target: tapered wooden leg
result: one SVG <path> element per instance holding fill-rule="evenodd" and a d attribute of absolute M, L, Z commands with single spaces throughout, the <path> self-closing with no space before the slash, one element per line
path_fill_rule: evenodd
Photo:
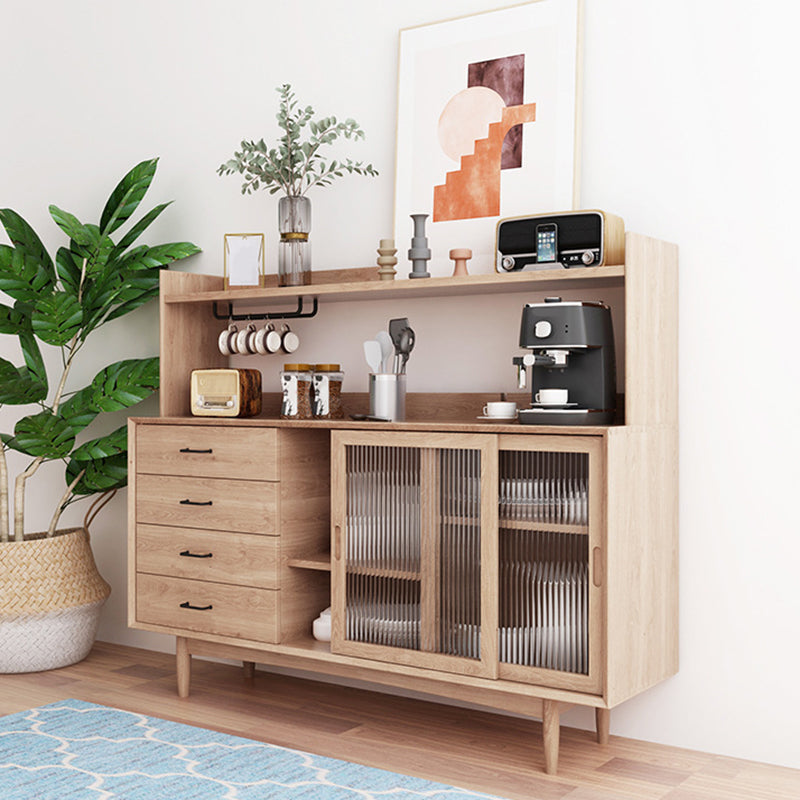
<path fill-rule="evenodd" d="M 597 742 L 602 745 L 606 745 L 609 743 L 610 727 L 610 709 L 600 708 L 595 708 Z"/>
<path fill-rule="evenodd" d="M 543 716 L 543 731 L 545 766 L 545 772 L 548 774 L 556 774 L 558 766 L 559 745 L 560 731 L 560 712 L 558 702 L 544 699 Z"/>
<path fill-rule="evenodd" d="M 191 676 L 191 655 L 188 648 L 188 640 L 182 637 L 176 637 L 176 662 L 177 686 L 178 696 L 184 698 L 189 696 Z"/>
<path fill-rule="evenodd" d="M 254 679 L 255 673 L 255 662 L 247 661 L 243 661 L 243 675 L 245 679 L 250 680 Z"/>

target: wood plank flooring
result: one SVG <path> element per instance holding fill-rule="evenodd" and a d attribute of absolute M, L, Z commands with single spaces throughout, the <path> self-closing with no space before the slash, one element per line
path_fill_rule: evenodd
<path fill-rule="evenodd" d="M 192 693 L 186 700 L 176 697 L 174 663 L 171 655 L 98 642 L 88 659 L 76 665 L 46 673 L 0 676 L 0 716 L 71 697 L 160 717 L 495 794 L 511 800 L 796 800 L 800 797 L 800 770 L 787 769 L 611 736 L 608 746 L 598 746 L 591 732 L 562 728 L 558 776 L 544 775 L 540 723 L 256 671 L 254 679 L 247 679 L 240 667 L 193 659 Z"/>

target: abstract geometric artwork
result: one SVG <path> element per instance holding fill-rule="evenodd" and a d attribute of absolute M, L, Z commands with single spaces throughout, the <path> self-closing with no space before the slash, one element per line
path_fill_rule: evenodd
<path fill-rule="evenodd" d="M 577 208 L 577 141 L 579 26 L 582 0 L 536 0 L 523 5 L 401 31 L 395 200 L 395 236 L 401 256 L 412 233 L 410 213 L 430 214 L 427 232 L 433 255 L 428 268 L 433 276 L 449 274 L 452 268 L 446 256 L 450 248 L 472 248 L 471 272 L 491 272 L 494 267 L 494 237 L 497 220 L 505 217 Z"/>

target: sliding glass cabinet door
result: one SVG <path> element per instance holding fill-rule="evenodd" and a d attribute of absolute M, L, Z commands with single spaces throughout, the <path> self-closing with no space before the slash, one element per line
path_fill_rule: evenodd
<path fill-rule="evenodd" d="M 472 675 L 497 677 L 497 501 L 497 437 L 471 434 L 332 431 L 332 536 L 333 652 Z"/>

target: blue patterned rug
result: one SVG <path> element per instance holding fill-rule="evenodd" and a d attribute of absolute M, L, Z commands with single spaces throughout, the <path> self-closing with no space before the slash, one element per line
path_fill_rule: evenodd
<path fill-rule="evenodd" d="M 71 699 L 0 718 L 0 799 L 5 800 L 217 800 L 445 800 L 499 800 L 490 796 L 424 780 L 133 713 Z"/>

